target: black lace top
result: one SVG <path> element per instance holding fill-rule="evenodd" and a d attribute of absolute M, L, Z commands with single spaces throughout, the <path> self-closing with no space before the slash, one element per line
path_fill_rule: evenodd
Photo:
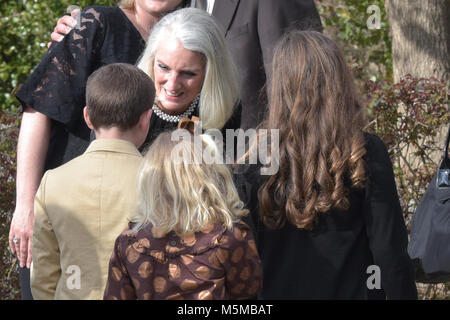
<path fill-rule="evenodd" d="M 90 132 L 83 119 L 82 110 L 85 105 L 85 88 L 87 79 L 92 72 L 104 65 L 120 62 L 134 64 L 145 48 L 145 42 L 134 26 L 119 7 L 90 6 L 82 10 L 79 27 L 74 28 L 60 43 L 54 41 L 38 66 L 16 94 L 24 109 L 27 105 L 52 119 L 50 142 L 45 166 L 45 170 L 56 167 L 83 153 L 89 144 Z"/>

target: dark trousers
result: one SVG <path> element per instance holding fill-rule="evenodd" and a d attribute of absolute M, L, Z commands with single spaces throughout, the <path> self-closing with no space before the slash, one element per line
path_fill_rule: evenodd
<path fill-rule="evenodd" d="M 25 267 L 23 268 L 19 267 L 19 278 L 21 290 L 22 300 L 33 300 L 32 293 L 31 294 L 30 274 L 30 269 L 29 269 Z"/>

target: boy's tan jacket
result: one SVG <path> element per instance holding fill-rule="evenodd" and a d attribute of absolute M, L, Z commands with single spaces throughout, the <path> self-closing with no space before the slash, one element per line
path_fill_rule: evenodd
<path fill-rule="evenodd" d="M 137 174 L 142 158 L 135 146 L 126 140 L 100 139 L 92 142 L 85 153 L 62 166 L 46 172 L 42 180 L 35 199 L 35 221 L 33 235 L 31 283 L 32 294 L 35 299 L 102 299 L 107 277 L 108 265 L 116 238 L 126 227 L 128 222 L 127 218 L 134 213 L 137 203 Z"/>

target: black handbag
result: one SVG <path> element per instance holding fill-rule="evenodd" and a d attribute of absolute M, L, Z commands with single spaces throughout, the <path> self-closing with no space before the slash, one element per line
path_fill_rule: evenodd
<path fill-rule="evenodd" d="M 448 149 L 450 137 L 450 126 L 449 128 L 444 149 L 444 154 L 437 171 L 420 201 L 412 219 L 411 225 L 410 242 L 408 246 L 408 253 L 412 261 L 415 268 L 417 282 L 428 283 L 442 283 L 450 281 L 450 185 L 449 181 L 450 173 L 450 160 L 448 156 Z"/>

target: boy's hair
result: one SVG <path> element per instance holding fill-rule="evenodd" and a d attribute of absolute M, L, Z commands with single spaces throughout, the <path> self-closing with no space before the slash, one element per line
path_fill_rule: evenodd
<path fill-rule="evenodd" d="M 174 229 L 180 236 L 204 230 L 214 224 L 221 224 L 231 229 L 234 222 L 248 213 L 239 197 L 229 168 L 220 162 L 221 153 L 212 138 L 207 135 L 199 135 L 194 138 L 185 130 L 177 130 L 172 133 L 168 132 L 160 134 L 150 147 L 144 158 L 138 175 L 139 213 L 131 220 L 136 223 L 132 230 L 140 230 L 150 223 L 157 230 L 159 235 L 163 236 Z M 204 161 L 205 154 L 209 155 L 209 161 Z M 184 136 L 181 141 L 172 138 Z"/>
<path fill-rule="evenodd" d="M 86 101 L 88 113 L 91 122 L 95 129 L 104 128 L 117 127 L 123 131 L 130 129 L 135 126 L 138 122 L 142 113 L 151 108 L 154 102 L 155 94 L 154 84 L 147 74 L 133 65 L 122 63 L 114 63 L 102 67 L 92 73 L 88 79 L 86 89 Z"/>

